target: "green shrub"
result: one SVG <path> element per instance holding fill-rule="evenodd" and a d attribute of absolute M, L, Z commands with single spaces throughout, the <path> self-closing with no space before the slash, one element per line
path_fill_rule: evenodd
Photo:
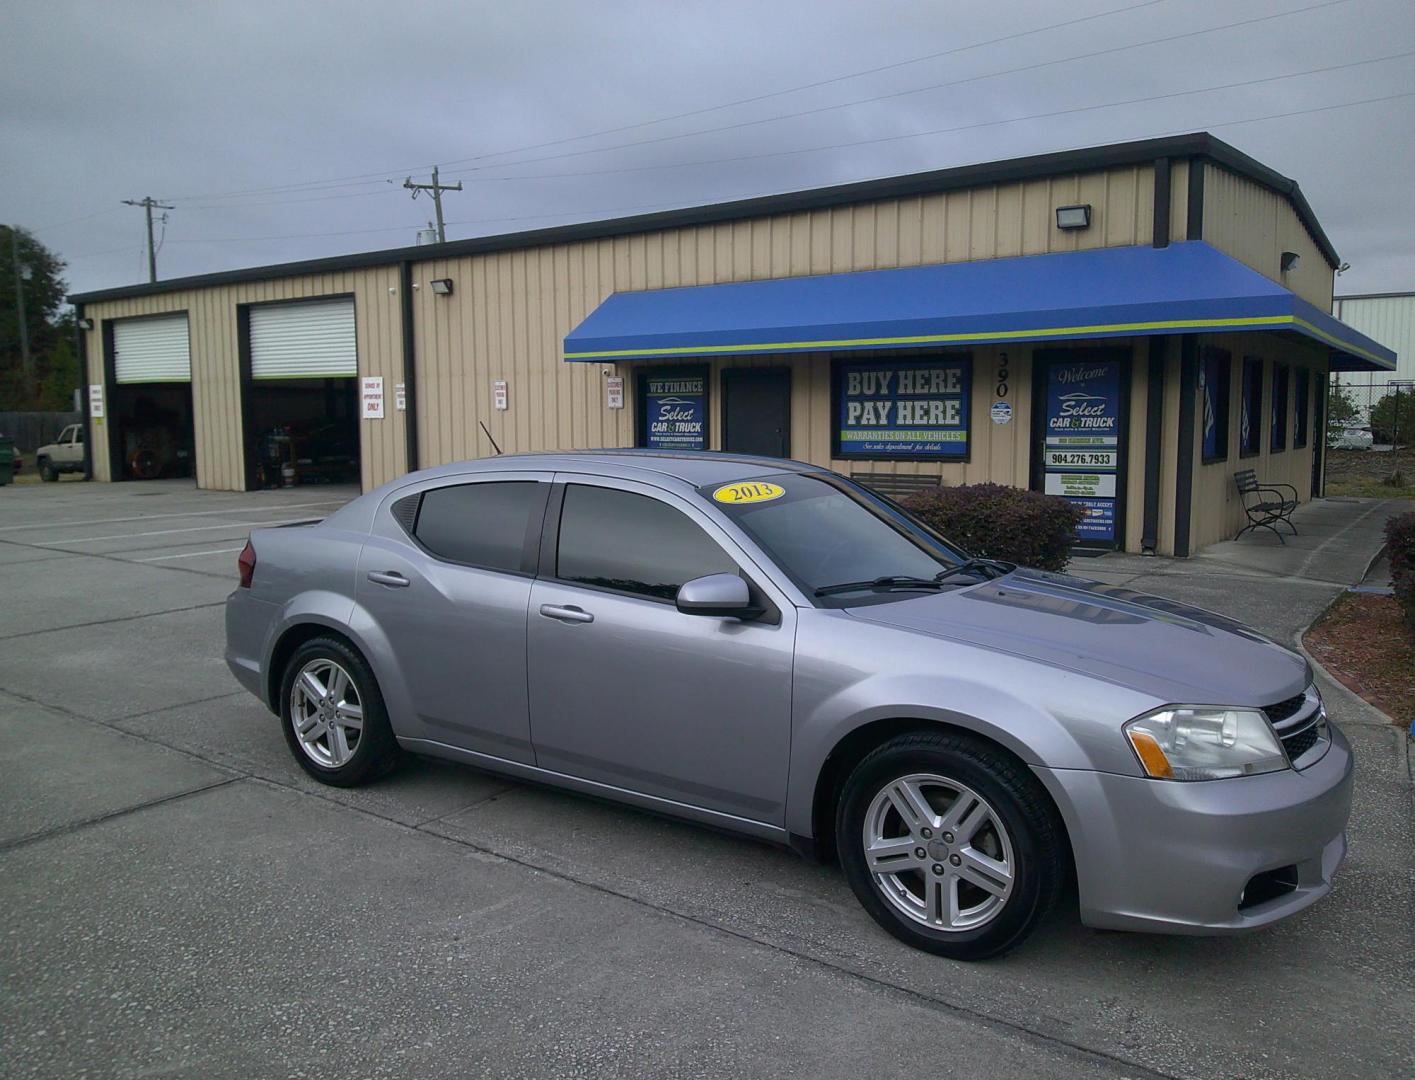
<path fill-rule="evenodd" d="M 1061 571 L 1067 566 L 1076 529 L 1085 514 L 1080 508 L 1062 498 L 992 483 L 937 488 L 913 495 L 904 502 L 905 507 L 918 518 L 973 555 L 1001 559 L 1034 568 Z"/>
<path fill-rule="evenodd" d="M 1401 606 L 1406 624 L 1411 630 L 1415 632 L 1415 512 L 1408 512 L 1388 519 L 1385 531 L 1395 595 Z"/>

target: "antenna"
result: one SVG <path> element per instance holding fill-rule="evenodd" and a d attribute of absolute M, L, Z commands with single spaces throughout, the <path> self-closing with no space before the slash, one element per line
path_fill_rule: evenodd
<path fill-rule="evenodd" d="M 483 422 L 479 420 L 479 425 L 494 449 L 497 456 L 501 455 L 502 451 Z"/>

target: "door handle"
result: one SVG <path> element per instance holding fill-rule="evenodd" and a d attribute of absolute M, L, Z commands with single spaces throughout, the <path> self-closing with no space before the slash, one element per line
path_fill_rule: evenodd
<path fill-rule="evenodd" d="M 576 606 L 560 606 L 544 604 L 540 607 L 540 615 L 567 623 L 591 623 L 594 619 L 593 615 Z"/>
<path fill-rule="evenodd" d="M 367 576 L 369 581 L 390 587 L 405 588 L 410 585 L 410 581 L 403 575 L 395 571 L 370 571 Z"/>

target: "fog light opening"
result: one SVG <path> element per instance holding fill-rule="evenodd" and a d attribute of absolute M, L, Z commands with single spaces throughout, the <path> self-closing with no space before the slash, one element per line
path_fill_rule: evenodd
<path fill-rule="evenodd" d="M 1245 911 L 1284 896 L 1296 890 L 1298 884 L 1297 869 L 1294 864 L 1256 874 L 1249 880 L 1240 896 L 1238 907 L 1239 911 Z"/>

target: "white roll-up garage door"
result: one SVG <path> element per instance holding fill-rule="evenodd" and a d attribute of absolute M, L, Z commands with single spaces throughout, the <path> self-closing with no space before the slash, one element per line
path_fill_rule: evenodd
<path fill-rule="evenodd" d="M 252 307 L 249 312 L 249 337 L 252 378 L 259 379 L 300 378 L 332 378 L 358 375 L 357 365 L 354 304 L 352 298 Z"/>
<path fill-rule="evenodd" d="M 117 321 L 113 323 L 113 343 L 116 381 L 120 384 L 166 382 L 191 382 L 191 371 L 187 315 L 178 315 Z"/>

